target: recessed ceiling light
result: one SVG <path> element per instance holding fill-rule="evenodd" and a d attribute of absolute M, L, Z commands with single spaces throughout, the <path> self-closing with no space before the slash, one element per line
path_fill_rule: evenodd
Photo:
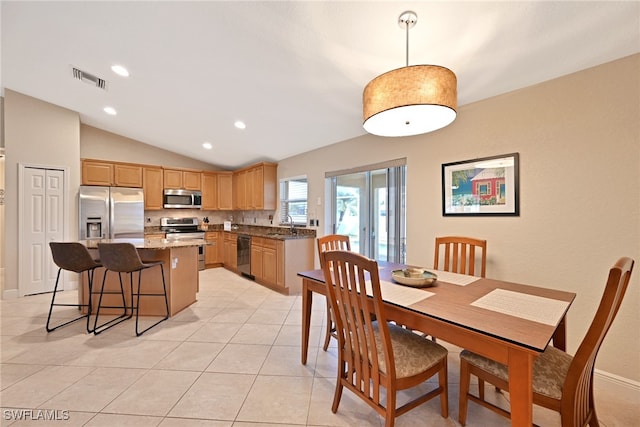
<path fill-rule="evenodd" d="M 112 107 L 106 107 L 102 110 L 106 113 L 110 115 L 116 115 L 117 113 L 117 111 Z"/>
<path fill-rule="evenodd" d="M 111 68 L 113 72 L 119 75 L 124 77 L 128 77 L 130 75 L 129 74 L 128 70 L 124 67 L 120 65 L 113 65 Z"/>
<path fill-rule="evenodd" d="M 246 128 L 246 124 L 243 122 L 239 120 L 234 123 L 234 126 L 239 129 L 244 129 Z"/>
<path fill-rule="evenodd" d="M 212 144 L 208 142 L 205 142 L 202 144 L 203 148 L 204 148 L 209 150 L 213 148 L 213 145 Z"/>

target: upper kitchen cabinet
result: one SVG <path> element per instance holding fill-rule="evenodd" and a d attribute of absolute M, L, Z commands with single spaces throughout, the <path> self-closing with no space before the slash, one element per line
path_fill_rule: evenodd
<path fill-rule="evenodd" d="M 212 172 L 203 172 L 201 175 L 202 203 L 202 210 L 218 210 L 218 177 L 216 173 Z"/>
<path fill-rule="evenodd" d="M 245 210 L 276 210 L 277 184 L 277 164 L 263 162 L 238 171 L 234 172 L 234 199 L 236 209 Z"/>
<path fill-rule="evenodd" d="M 235 209 L 247 209 L 246 192 L 247 170 L 241 170 L 233 172 L 233 186 L 232 184 L 233 192 L 232 197 L 233 201 L 233 205 Z"/>
<path fill-rule="evenodd" d="M 143 188 L 143 168 L 139 165 L 137 165 L 114 163 L 114 185 L 121 187 L 128 187 Z"/>
<path fill-rule="evenodd" d="M 130 187 L 140 188 L 143 187 L 143 173 L 141 165 L 88 159 L 82 159 L 82 185 Z"/>
<path fill-rule="evenodd" d="M 164 168 L 164 188 L 169 189 L 201 190 L 201 171 L 178 169 L 168 169 Z"/>
<path fill-rule="evenodd" d="M 161 167 L 147 166 L 143 166 L 143 184 L 145 204 L 145 210 L 159 210 L 163 209 L 163 170 Z"/>
<path fill-rule="evenodd" d="M 109 162 L 95 160 L 83 159 L 81 160 L 82 168 L 82 185 L 111 186 L 113 181 L 113 163 Z"/>
<path fill-rule="evenodd" d="M 218 190 L 217 195 L 217 205 L 219 210 L 233 210 L 233 172 L 218 172 L 217 175 L 217 186 Z"/>

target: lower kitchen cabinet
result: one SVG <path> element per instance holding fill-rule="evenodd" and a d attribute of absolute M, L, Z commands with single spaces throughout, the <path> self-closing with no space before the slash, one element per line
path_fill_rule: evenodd
<path fill-rule="evenodd" d="M 210 231 L 205 233 L 205 239 L 209 242 L 205 247 L 205 267 L 208 268 L 219 266 L 222 264 L 222 252 L 221 248 L 225 245 L 220 241 L 220 232 L 216 231 Z"/>
<path fill-rule="evenodd" d="M 278 244 L 283 244 L 283 242 L 273 239 L 253 237 L 251 243 L 251 273 L 255 278 L 256 281 L 273 286 L 277 286 L 277 266 L 278 260 L 276 251 Z"/>
<path fill-rule="evenodd" d="M 233 271 L 237 271 L 237 233 L 223 232 L 223 261 L 224 267 Z"/>
<path fill-rule="evenodd" d="M 251 273 L 254 277 L 256 282 L 285 294 L 297 293 L 301 292 L 301 279 L 296 275 L 300 271 L 305 271 L 314 269 L 314 239 L 274 239 L 258 237 L 253 237 L 251 247 Z"/>

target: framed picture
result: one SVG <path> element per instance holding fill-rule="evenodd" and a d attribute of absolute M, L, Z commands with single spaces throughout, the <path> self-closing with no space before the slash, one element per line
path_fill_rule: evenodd
<path fill-rule="evenodd" d="M 519 153 L 502 155 L 442 164 L 442 202 L 443 216 L 519 216 Z"/>

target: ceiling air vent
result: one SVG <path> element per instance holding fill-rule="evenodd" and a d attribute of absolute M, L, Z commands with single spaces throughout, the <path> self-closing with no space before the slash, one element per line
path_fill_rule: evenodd
<path fill-rule="evenodd" d="M 81 81 L 104 90 L 106 89 L 107 82 L 103 79 L 74 67 L 72 67 L 73 77 Z"/>

